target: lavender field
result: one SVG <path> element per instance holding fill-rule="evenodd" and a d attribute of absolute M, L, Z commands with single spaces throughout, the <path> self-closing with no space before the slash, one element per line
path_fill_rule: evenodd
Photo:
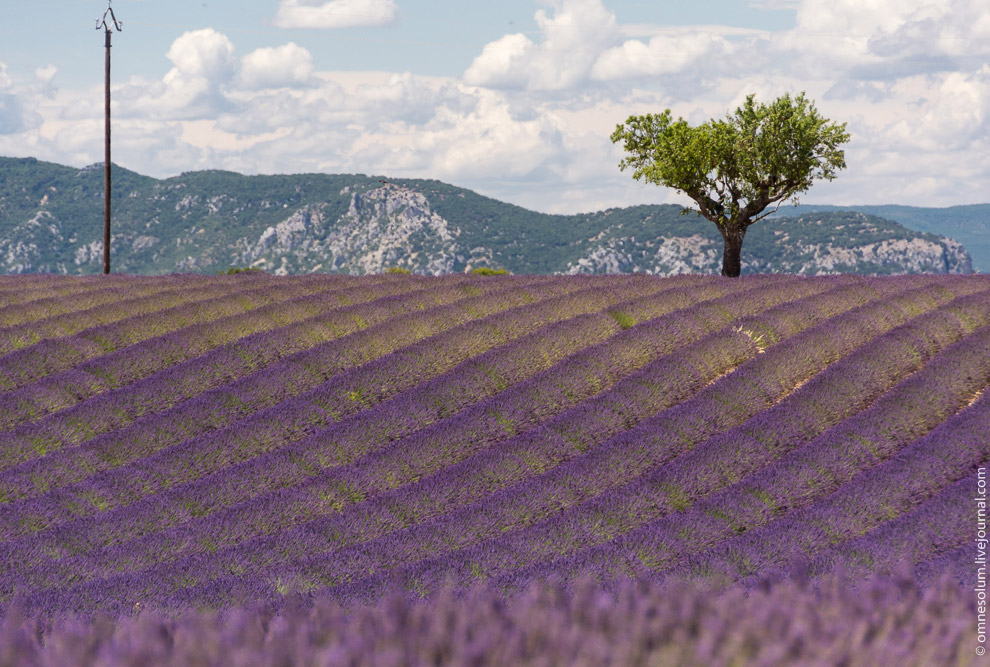
<path fill-rule="evenodd" d="M 283 278 L 251 273 L 227 276 L 0 276 L 0 664 L 255 664 L 775 664 L 792 660 L 812 664 L 969 664 L 977 660 L 976 497 L 990 448 L 990 276 L 711 277 L 308 275 Z"/>

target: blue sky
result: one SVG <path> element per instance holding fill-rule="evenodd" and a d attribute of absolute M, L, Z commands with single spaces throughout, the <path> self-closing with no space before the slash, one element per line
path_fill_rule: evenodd
<path fill-rule="evenodd" d="M 495 2 L 444 0 L 397 0 L 397 17 L 384 25 L 338 29 L 279 28 L 274 25 L 278 0 L 115 0 L 112 4 L 116 16 L 124 22 L 124 33 L 113 39 L 123 50 L 113 70 L 120 75 L 164 75 L 172 65 L 165 56 L 172 42 L 185 31 L 211 27 L 229 36 L 242 52 L 292 41 L 312 52 L 317 68 L 329 70 L 343 69 L 405 71 L 424 75 L 459 76 L 477 55 L 480 46 L 513 31 L 539 35 L 534 15 L 540 5 L 532 0 L 502 0 Z M 30 71 L 47 61 L 57 65 L 64 79 L 89 83 L 103 81 L 102 36 L 93 30 L 96 18 L 102 15 L 108 4 L 90 0 L 30 0 L 5 9 L 0 31 L 0 58 L 10 67 Z M 628 0 L 607 3 L 623 24 L 702 25 L 716 20 L 733 26 L 782 29 L 793 25 L 794 10 L 761 10 L 742 0 L 645 2 Z"/>
<path fill-rule="evenodd" d="M 987 201 L 990 152 L 990 12 L 984 0 L 664 0 L 510 0 L 466 3 L 449 0 L 114 0 L 113 7 L 125 30 L 113 36 L 114 162 L 159 178 L 206 167 L 251 173 L 350 172 L 439 179 L 538 210 L 570 212 L 641 203 L 684 201 L 677 193 L 636 182 L 616 168 L 621 155 L 607 136 L 627 115 L 669 109 L 695 123 L 726 113 L 753 92 L 762 100 L 806 90 L 826 116 L 847 123 L 854 138 L 847 148 L 848 167 L 835 182 L 815 185 L 803 201 L 830 203 L 900 203 L 935 206 Z M 102 159 L 103 36 L 93 28 L 108 4 L 93 0 L 33 0 L 6 7 L 0 29 L 0 155 L 29 156 L 80 167 Z"/>

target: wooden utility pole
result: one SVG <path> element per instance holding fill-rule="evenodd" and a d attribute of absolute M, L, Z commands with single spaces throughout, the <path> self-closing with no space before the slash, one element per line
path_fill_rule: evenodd
<path fill-rule="evenodd" d="M 103 265 L 103 274 L 110 274 L 111 176 L 111 114 L 110 107 L 111 103 L 110 84 L 111 58 L 111 26 L 106 22 L 109 14 L 113 27 L 118 31 L 122 31 L 122 23 L 118 22 L 108 1 L 108 8 L 101 19 L 97 20 L 96 30 L 103 28 L 105 32 L 105 170 L 104 221 Z"/>

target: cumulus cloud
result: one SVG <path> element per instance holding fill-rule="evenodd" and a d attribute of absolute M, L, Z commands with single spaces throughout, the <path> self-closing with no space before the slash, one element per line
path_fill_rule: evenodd
<path fill-rule="evenodd" d="M 314 71 L 313 58 L 309 51 L 292 42 L 273 48 L 260 48 L 248 54 L 242 59 L 241 70 L 241 80 L 244 85 L 252 89 L 287 87 L 311 84 Z"/>
<path fill-rule="evenodd" d="M 782 52 L 791 54 L 805 65 L 806 69 L 823 76 L 839 76 L 847 74 L 867 79 L 890 80 L 916 73 L 964 68 L 986 61 L 990 51 L 990 20 L 984 0 L 873 0 L 866 4 L 859 0 L 803 0 L 797 12 L 795 29 L 780 36 L 777 45 Z"/>
<path fill-rule="evenodd" d="M 903 111 L 892 118 L 888 125 L 875 128 L 877 136 L 885 138 L 890 144 L 928 152 L 967 149 L 981 145 L 988 148 L 990 133 L 990 65 L 986 65 L 974 73 L 951 72 L 940 76 L 919 76 L 906 78 L 890 86 L 891 95 L 904 101 Z"/>
<path fill-rule="evenodd" d="M 211 83 L 220 83 L 228 79 L 236 68 L 236 60 L 234 56 L 234 46 L 226 36 L 211 28 L 206 28 L 185 33 L 174 41 L 166 55 L 173 62 L 174 66 L 165 79 L 178 77 L 201 78 Z"/>
<path fill-rule="evenodd" d="M 398 7 L 393 0 L 281 0 L 274 22 L 277 27 L 284 28 L 340 28 L 366 26 L 380 26 L 391 22 L 397 17 Z"/>
<path fill-rule="evenodd" d="M 546 0 L 552 11 L 537 10 L 535 19 L 542 35 L 542 41 L 537 44 L 521 33 L 507 35 L 487 45 L 464 73 L 463 79 L 467 84 L 497 88 L 517 88 L 531 90 L 560 90 L 569 88 L 586 80 L 600 54 L 619 40 L 621 35 L 614 13 L 605 8 L 600 0 Z"/>
<path fill-rule="evenodd" d="M 149 82 L 141 79 L 135 79 L 115 87 L 114 97 L 130 115 L 173 120 L 216 119 L 248 102 L 252 94 L 260 94 L 266 90 L 313 86 L 315 70 L 312 56 L 308 50 L 292 42 L 280 46 L 259 48 L 238 59 L 233 44 L 227 36 L 211 28 L 185 32 L 175 40 L 166 54 L 174 65 L 160 81 Z M 87 109 L 75 108 L 68 113 L 88 113 Z"/>
<path fill-rule="evenodd" d="M 185 33 L 175 40 L 166 55 L 174 65 L 166 74 L 160 83 L 147 88 L 141 98 L 133 101 L 138 108 L 153 115 L 172 118 L 192 118 L 208 116 L 223 108 L 226 103 L 224 88 L 237 72 L 238 65 L 233 44 L 226 36 L 210 27 Z"/>
<path fill-rule="evenodd" d="M 628 40 L 621 45 L 604 51 L 595 62 L 591 72 L 592 78 L 606 80 L 647 76 L 655 76 L 680 72 L 700 62 L 704 62 L 709 69 L 714 59 L 720 59 L 731 51 L 731 44 L 719 35 L 692 29 L 688 29 L 655 36 L 647 43 L 637 40 Z"/>
<path fill-rule="evenodd" d="M 485 45 L 481 54 L 472 63 L 462 77 L 467 84 L 497 88 L 526 87 L 528 80 L 528 65 L 537 49 L 536 45 L 521 32 L 504 36 L 495 41 Z"/>
<path fill-rule="evenodd" d="M 472 111 L 466 114 L 448 107 L 442 107 L 417 135 L 415 147 L 431 156 L 430 164 L 437 173 L 448 178 L 477 180 L 488 178 L 496 172 L 502 180 L 526 177 L 546 166 L 561 155 L 561 129 L 551 114 L 528 114 L 520 119 L 504 97 L 490 91 L 478 93 L 477 103 Z"/>
<path fill-rule="evenodd" d="M 536 19 L 542 38 L 534 40 L 521 33 L 509 34 L 487 44 L 463 74 L 465 83 L 492 88 L 555 91 L 586 87 L 589 80 L 610 81 L 641 77 L 666 77 L 665 84 L 693 87 L 708 80 L 770 70 L 807 79 L 847 77 L 865 80 L 893 80 L 910 75 L 946 71 L 965 71 L 977 68 L 990 59 L 990 16 L 983 0 L 857 0 L 766 0 L 755 5 L 765 9 L 796 9 L 796 28 L 774 34 L 715 26 L 668 26 L 618 25 L 613 13 L 599 0 L 543 0 L 551 9 L 537 11 Z"/>
<path fill-rule="evenodd" d="M 897 25 L 879 28 L 867 41 L 867 49 L 873 56 L 883 59 L 886 65 L 898 64 L 898 69 L 918 73 L 925 71 L 949 71 L 963 69 L 974 63 L 984 64 L 990 55 L 990 20 L 985 3 L 972 0 L 953 0 L 949 2 L 926 4 L 904 15 Z"/>

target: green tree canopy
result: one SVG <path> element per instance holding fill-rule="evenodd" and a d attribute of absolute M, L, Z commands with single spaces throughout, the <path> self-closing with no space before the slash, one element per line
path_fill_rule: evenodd
<path fill-rule="evenodd" d="M 674 122 L 669 108 L 658 115 L 631 116 L 612 133 L 611 140 L 615 143 L 621 142 L 629 155 L 618 164 L 622 170 L 633 167 L 633 178 L 682 191 L 698 205 L 695 212 L 713 222 L 719 229 L 724 241 L 722 275 L 735 277 L 739 275 L 742 242 L 749 225 L 773 213 L 786 200 L 797 202 L 797 195 L 807 191 L 816 179 L 834 180 L 838 170 L 845 167 L 844 152 L 837 147 L 849 140 L 845 124 L 835 124 L 819 115 L 813 103 L 802 93 L 793 98 L 786 94 L 767 105 L 755 103 L 753 95 L 748 96 L 744 105 L 722 119 L 693 127 L 681 118 Z"/>

